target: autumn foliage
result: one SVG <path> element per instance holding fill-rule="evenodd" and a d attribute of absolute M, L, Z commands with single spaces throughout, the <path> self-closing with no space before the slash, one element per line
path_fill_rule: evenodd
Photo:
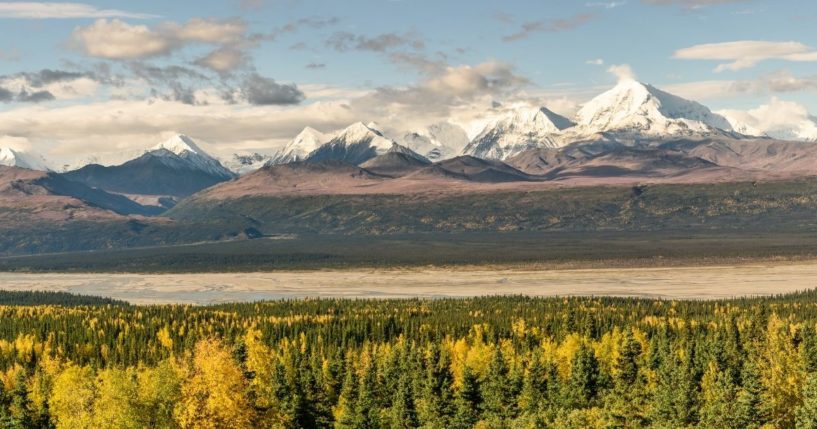
<path fill-rule="evenodd" d="M 0 306 L 0 427 L 17 428 L 451 428 L 696 428 L 817 428 L 817 292 L 778 297 L 704 302 L 665 301 L 606 298 L 539 299 L 519 297 L 431 300 L 306 300 L 208 306 L 47 305 Z"/>

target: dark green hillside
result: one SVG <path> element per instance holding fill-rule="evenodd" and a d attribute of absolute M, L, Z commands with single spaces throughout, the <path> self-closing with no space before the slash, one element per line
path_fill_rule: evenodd
<path fill-rule="evenodd" d="M 794 181 L 759 183 L 730 183 L 707 185 L 671 185 L 632 187 L 594 187 L 525 192 L 397 195 L 331 195 L 284 197 L 248 197 L 231 200 L 208 200 L 193 198 L 183 201 L 166 214 L 181 221 L 236 223 L 247 223 L 265 233 L 310 233 L 377 234 L 426 232 L 501 231 L 658 231 L 665 230 L 718 231 L 817 231 L 817 181 Z"/>

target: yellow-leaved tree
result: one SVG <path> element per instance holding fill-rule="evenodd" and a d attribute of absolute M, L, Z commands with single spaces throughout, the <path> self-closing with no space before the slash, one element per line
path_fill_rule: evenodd
<path fill-rule="evenodd" d="M 93 421 L 93 410 L 95 398 L 94 373 L 89 367 L 82 367 L 74 365 L 68 365 L 54 380 L 53 388 L 50 397 L 50 411 L 56 425 L 57 429 L 88 429 L 95 428 Z"/>
<path fill-rule="evenodd" d="M 99 372 L 96 384 L 96 399 L 94 405 L 93 427 L 101 429 L 139 429 L 145 426 L 139 419 L 143 416 L 138 412 L 137 393 L 137 385 L 136 372 L 134 368 L 127 369 L 106 369 Z"/>
<path fill-rule="evenodd" d="M 241 369 L 233 359 L 228 349 L 217 339 L 201 340 L 196 344 L 191 374 L 182 386 L 182 398 L 175 412 L 178 423 L 183 428 L 206 429 L 236 429 L 251 428 L 253 419 L 252 409 L 244 394 L 247 386 Z"/>

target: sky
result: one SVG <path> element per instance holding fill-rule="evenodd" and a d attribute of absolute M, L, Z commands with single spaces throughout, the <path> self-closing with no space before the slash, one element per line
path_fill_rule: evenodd
<path fill-rule="evenodd" d="M 759 121 L 800 121 L 817 111 L 817 35 L 812 24 L 817 18 L 817 2 L 745 0 L 506 0 L 234 0 L 162 1 L 145 0 L 71 3 L 0 2 L 0 146 L 39 152 L 62 162 L 147 148 L 175 133 L 186 133 L 219 155 L 235 152 L 274 152 L 307 125 L 327 132 L 357 121 L 374 122 L 393 134 L 418 129 L 443 120 L 462 124 L 470 133 L 496 111 L 521 104 L 543 106 L 569 117 L 586 101 L 613 86 L 623 73 L 719 111 L 736 112 Z"/>

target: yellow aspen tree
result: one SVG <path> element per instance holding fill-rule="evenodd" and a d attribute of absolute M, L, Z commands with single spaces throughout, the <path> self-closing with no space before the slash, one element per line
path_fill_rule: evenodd
<path fill-rule="evenodd" d="M 761 381 L 764 387 L 763 401 L 769 422 L 778 427 L 791 427 L 794 422 L 794 411 L 802 402 L 801 396 L 805 373 L 800 356 L 794 345 L 793 336 L 788 323 L 774 314 L 769 317 L 766 335 L 766 345 L 762 348 L 761 371 Z"/>
<path fill-rule="evenodd" d="M 140 421 L 140 414 L 137 408 L 137 394 L 136 371 L 131 368 L 126 370 L 120 369 L 106 369 L 98 373 L 96 385 L 96 399 L 94 404 L 93 427 L 101 429 L 138 429 L 144 426 Z"/>
<path fill-rule="evenodd" d="M 202 429 L 236 429 L 251 428 L 253 420 L 252 409 L 245 396 L 246 383 L 241 370 L 227 349 L 217 340 L 212 339 L 200 341 L 196 344 L 191 374 L 182 387 L 182 398 L 176 409 L 177 420 L 181 428 Z"/>
<path fill-rule="evenodd" d="M 58 429 L 89 429 L 94 428 L 93 421 L 93 410 L 95 398 L 94 373 L 89 367 L 83 367 L 71 365 L 66 368 L 55 378 L 50 398 L 50 413 Z"/>

